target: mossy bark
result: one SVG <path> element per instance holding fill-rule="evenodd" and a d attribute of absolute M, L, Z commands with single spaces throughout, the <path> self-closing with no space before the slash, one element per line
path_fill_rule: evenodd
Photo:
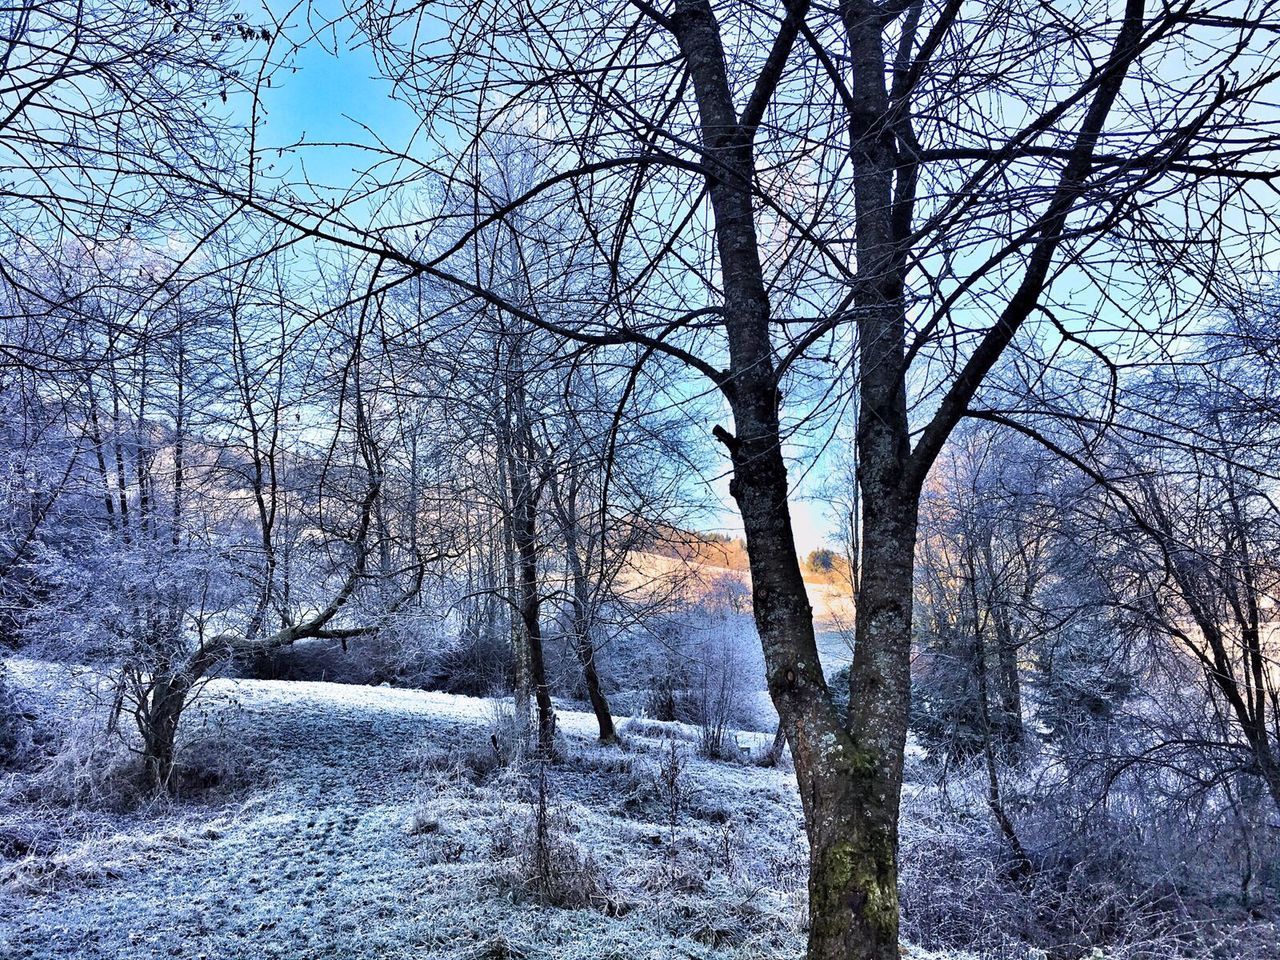
<path fill-rule="evenodd" d="M 899 908 L 896 859 L 897 839 L 896 825 L 862 822 L 855 830 L 849 827 L 858 820 L 856 814 L 832 820 L 841 825 L 811 838 L 810 893 L 810 929 L 808 957 L 812 960 L 881 960 L 898 956 Z"/>
<path fill-rule="evenodd" d="M 913 553 L 918 485 L 904 481 L 910 443 L 901 370 L 904 323 L 899 286 L 880 257 L 861 262 L 863 248 L 888 247 L 883 204 L 871 223 L 859 223 L 859 235 L 860 271 L 858 298 L 864 328 L 858 442 L 864 545 L 849 717 L 841 716 L 829 691 L 818 654 L 812 613 L 801 571 L 788 504 L 789 484 L 782 446 L 780 377 L 770 332 L 770 306 L 764 281 L 753 213 L 753 125 L 741 122 L 731 94 L 718 24 L 707 0 L 677 0 L 671 25 L 687 65 L 698 107 L 705 170 L 715 219 L 730 367 L 722 386 L 733 412 L 733 431 L 717 427 L 714 433 L 729 451 L 733 467 L 730 489 L 743 519 L 752 578 L 754 618 L 763 648 L 769 689 L 794 759 L 811 848 L 809 960 L 898 960 L 897 822 L 908 706 Z M 859 206 L 867 208 L 892 177 L 875 164 L 886 159 L 876 154 L 873 173 L 859 179 Z M 781 47 L 794 37 L 808 4 L 790 4 Z"/>

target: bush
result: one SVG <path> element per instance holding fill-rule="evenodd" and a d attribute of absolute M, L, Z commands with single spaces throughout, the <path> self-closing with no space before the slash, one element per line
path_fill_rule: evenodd
<path fill-rule="evenodd" d="M 1031 865 L 1019 864 L 987 807 L 984 769 L 977 765 L 952 769 L 945 787 L 932 786 L 904 795 L 900 866 L 903 938 L 927 949 L 972 951 L 982 955 L 1092 960 L 1103 955 L 1109 960 L 1202 960 L 1272 955 L 1249 944 L 1252 937 L 1273 945 L 1276 928 L 1258 918 L 1274 917 L 1275 899 L 1259 885 L 1251 909 L 1231 887 L 1230 860 L 1238 843 L 1229 829 L 1216 836 L 1207 812 L 1164 808 L 1152 793 L 1115 786 L 1105 805 L 1094 802 L 1094 787 L 1071 775 L 1054 782 L 1045 769 L 1020 774 L 1006 767 L 1005 803 L 1016 815 L 1018 835 Z M 1270 846 L 1255 853 L 1260 864 L 1276 856 Z"/>
<path fill-rule="evenodd" d="M 207 724 L 181 745 L 171 784 L 171 793 L 176 798 L 199 800 L 206 803 L 214 803 L 237 799 L 252 789 L 261 787 L 269 780 L 271 770 L 266 757 L 272 756 L 268 746 L 254 741 L 232 727 L 220 710 L 212 723 Z"/>
<path fill-rule="evenodd" d="M 136 806 L 148 795 L 140 759 L 119 737 L 111 734 L 103 712 L 94 711 L 67 724 L 51 755 L 31 776 L 24 778 L 18 789 L 27 802 L 51 804 L 74 809 L 123 810 Z"/>
<path fill-rule="evenodd" d="M 729 730 L 740 695 L 740 688 L 737 663 L 728 647 L 721 645 L 716 652 L 718 656 L 714 662 L 703 663 L 696 692 L 695 707 L 699 729 L 699 750 L 702 756 L 711 759 L 724 759 L 727 755 L 740 760 L 741 753 Z"/>
<path fill-rule="evenodd" d="M 9 682 L 4 664 L 0 662 L 0 767 L 18 767 L 29 761 L 36 754 L 35 746 L 34 715 L 29 713 L 17 692 Z"/>
<path fill-rule="evenodd" d="M 513 685 L 514 663 L 508 639 L 501 634 L 479 630 L 465 631 L 451 642 L 441 642 L 422 671 L 423 685 L 429 689 L 470 696 L 486 696 L 496 689 L 511 690 Z"/>
<path fill-rule="evenodd" d="M 668 831 L 669 860 L 674 864 L 677 852 L 677 829 L 682 815 L 694 789 L 687 767 L 688 763 L 686 753 L 675 740 L 670 740 L 664 746 L 660 754 L 657 771 L 657 789 Z"/>
<path fill-rule="evenodd" d="M 101 703 L 78 716 L 66 719 L 39 762 L 29 763 L 26 770 L 11 781 L 10 795 L 27 803 L 54 806 L 77 811 L 122 812 L 153 803 L 179 799 L 216 803 L 239 797 L 250 788 L 261 784 L 267 775 L 270 752 L 238 730 L 224 709 L 196 709 L 196 722 L 181 736 L 168 791 L 162 798 L 155 794 L 145 772 L 138 733 L 127 719 L 119 718 L 112 724 L 110 706 Z"/>
<path fill-rule="evenodd" d="M 571 823 L 567 813 L 555 804 L 549 778 L 549 761 L 539 760 L 536 765 L 535 787 L 527 822 L 519 838 L 514 840 L 514 871 L 508 875 L 513 884 L 513 891 L 543 905 L 570 909 L 591 906 L 607 908 L 610 902 L 608 887 L 601 867 L 591 855 L 582 851 L 571 837 Z"/>
<path fill-rule="evenodd" d="M 645 713 L 651 718 L 661 722 L 690 721 L 693 712 L 690 708 L 686 689 L 689 679 L 687 667 L 682 658 L 669 654 L 664 659 L 662 668 L 655 672 L 650 679 L 649 688 L 643 707 Z"/>

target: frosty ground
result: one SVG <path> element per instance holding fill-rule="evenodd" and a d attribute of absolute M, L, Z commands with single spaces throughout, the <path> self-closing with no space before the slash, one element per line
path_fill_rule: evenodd
<path fill-rule="evenodd" d="M 794 776 L 787 770 L 699 758 L 692 728 L 646 721 L 623 723 L 624 749 L 596 745 L 589 715 L 560 711 L 561 754 L 545 771 L 550 847 L 569 908 L 546 905 L 531 876 L 529 853 L 538 807 L 538 765 L 528 761 L 504 762 L 507 712 L 493 701 L 408 690 L 319 683 L 219 680 L 209 685 L 187 719 L 188 796 L 159 806 L 115 812 L 41 804 L 12 781 L 0 820 L 3 890 L 0 906 L 0 957 L 9 958 L 399 958 L 546 958 L 797 957 L 803 951 L 805 848 Z M 80 687 L 40 664 L 15 663 L 10 674 L 43 711 L 72 713 Z M 758 746 L 760 736 L 742 736 L 744 753 Z"/>

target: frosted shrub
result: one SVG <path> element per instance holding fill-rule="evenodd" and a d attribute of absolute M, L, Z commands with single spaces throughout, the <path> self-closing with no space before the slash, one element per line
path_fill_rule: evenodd
<path fill-rule="evenodd" d="M 486 738 L 479 742 L 469 742 L 459 748 L 451 757 L 465 770 L 469 780 L 478 785 L 486 783 L 502 770 L 518 769 L 530 750 L 530 731 L 527 724 L 522 727 L 511 700 L 493 697 L 490 701 L 490 720 Z"/>
<path fill-rule="evenodd" d="M 24 793 L 29 801 L 49 803 L 76 808 L 122 809 L 137 803 L 143 795 L 141 762 L 120 737 L 111 734 L 103 712 L 96 711 L 70 721 L 48 761 L 25 782 Z"/>
<path fill-rule="evenodd" d="M 565 908 L 608 905 L 609 901 L 603 870 L 591 855 L 583 851 L 571 837 L 569 816 L 554 801 L 548 773 L 549 762 L 541 759 L 536 765 L 535 790 L 523 836 L 515 842 L 515 879 L 518 892 L 543 905 Z"/>
<path fill-rule="evenodd" d="M 651 719 L 644 717 L 630 717 L 622 726 L 621 731 L 624 736 L 630 739 L 638 737 L 662 740 L 678 739 L 691 740 L 696 737 L 684 727 L 670 722 Z"/>
<path fill-rule="evenodd" d="M 526 756 L 530 749 L 531 725 L 526 717 L 522 723 L 512 699 L 495 697 L 490 699 L 490 745 L 500 766 L 510 766 L 516 764 Z"/>
<path fill-rule="evenodd" d="M 269 761 L 270 753 L 258 742 L 237 731 L 225 712 L 219 711 L 211 719 L 206 716 L 202 727 L 191 730 L 191 736 L 182 742 L 173 778 L 172 791 L 175 796 L 185 798 L 199 798 L 206 802 L 235 798 L 254 788 L 259 788 L 270 779 L 273 771 Z"/>
<path fill-rule="evenodd" d="M 422 743 L 408 753 L 402 766 L 421 775 L 447 783 L 467 781 L 478 787 L 487 784 L 504 771 L 519 771 L 530 749 L 529 732 L 520 728 L 513 705 L 509 699 L 493 698 L 490 702 L 490 721 L 484 731 L 468 731 L 459 739 L 447 744 Z"/>
<path fill-rule="evenodd" d="M 735 704 L 740 697 L 736 663 L 727 647 L 721 647 L 719 662 L 713 665 L 705 664 L 701 673 L 696 703 L 699 731 L 699 751 L 702 756 L 711 759 L 739 758 L 741 754 L 729 729 Z"/>
<path fill-rule="evenodd" d="M 1076 781 L 1036 794 L 1036 783 L 1008 774 L 1007 795 L 1017 797 L 1017 830 L 1031 863 L 1019 862 L 986 806 L 982 770 L 953 771 L 944 790 L 932 785 L 904 799 L 900 870 L 903 938 L 926 949 L 971 951 L 983 956 L 1041 956 L 1073 960 L 1200 960 L 1274 955 L 1274 927 L 1254 923 L 1242 906 L 1238 892 L 1215 886 L 1208 875 L 1188 874 L 1189 853 L 1224 864 L 1231 837 L 1216 839 L 1204 825 L 1175 827 L 1148 795 L 1115 793 L 1110 808 L 1087 805 Z M 1251 945 L 1253 938 L 1266 945 L 1258 954 Z"/>
<path fill-rule="evenodd" d="M 431 689 L 472 696 L 482 696 L 506 682 L 513 669 L 509 640 L 501 634 L 473 625 L 464 629 L 455 637 L 433 637 L 420 661 L 415 663 L 415 675 L 423 685 Z"/>
<path fill-rule="evenodd" d="M 693 787 L 687 768 L 687 757 L 684 749 L 674 740 L 669 740 L 661 750 L 658 766 L 657 789 L 668 833 L 668 854 L 670 866 L 674 868 L 677 855 L 677 829 L 690 797 Z"/>
<path fill-rule="evenodd" d="M 4 665 L 0 662 L 0 767 L 21 765 L 29 760 L 35 753 L 33 722 L 18 694 L 9 683 Z"/>

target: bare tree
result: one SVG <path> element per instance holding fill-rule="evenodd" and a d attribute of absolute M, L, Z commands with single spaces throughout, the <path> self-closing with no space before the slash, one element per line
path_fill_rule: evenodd
<path fill-rule="evenodd" d="M 1094 311 L 1137 333 L 1175 321 L 1202 301 L 1203 279 L 1224 269 L 1202 231 L 1254 227 L 1227 214 L 1237 203 L 1263 203 L 1246 188 L 1273 178 L 1257 104 L 1273 78 L 1273 4 L 1260 0 L 1230 10 L 1193 0 L 1151 8 L 1142 0 L 1109 7 L 846 1 L 831 9 L 790 2 L 779 10 L 680 0 L 661 10 L 647 3 L 399 7 L 363 6 L 358 13 L 397 88 L 428 123 L 444 120 L 482 140 L 494 130 L 517 131 L 545 151 L 553 172 L 472 220 L 469 237 L 511 225 L 513 212 L 535 201 L 571 212 L 560 233 L 605 271 L 591 313 L 556 314 L 457 269 L 469 239 L 409 242 L 405 232 L 367 227 L 346 211 L 312 211 L 286 196 L 232 190 L 246 204 L 313 237 L 366 253 L 393 276 L 435 278 L 532 326 L 595 349 L 636 350 L 677 360 L 721 392 L 734 424 L 714 430 L 732 463 L 732 489 L 745 529 L 769 687 L 795 758 L 810 842 L 810 957 L 892 958 L 897 949 L 896 843 L 908 706 L 914 552 L 919 497 L 931 465 L 997 365 L 1011 353 L 1033 366 L 1115 342 L 1115 336 L 1090 339 Z M 804 385 L 830 382 L 828 360 L 855 368 L 861 544 L 849 715 L 836 710 L 821 669 L 788 506 L 787 436 L 813 412 Z M 443 183 L 460 176 L 447 158 L 438 167 Z M 450 36 L 446 46 L 422 47 L 420 36 Z M 1191 46 L 1206 52 L 1190 66 L 1182 57 Z M 1132 282 L 1110 284 L 1120 268 Z"/>
<path fill-rule="evenodd" d="M 1275 500 L 1274 422 L 1258 414 L 1262 407 L 1235 408 L 1235 384 L 1226 391 L 1191 374 L 1159 389 L 1171 399 L 1160 407 L 1148 406 L 1142 418 L 1129 418 L 1129 426 L 1141 432 L 1111 463 L 1087 465 L 1105 481 L 1104 492 L 1081 520 L 1101 525 L 1112 547 L 1097 559 L 1103 575 L 1112 586 L 1112 602 L 1129 631 L 1152 642 L 1158 658 L 1198 668 L 1207 702 L 1195 726 L 1172 732 L 1153 751 L 1176 755 L 1192 744 L 1202 773 L 1217 763 L 1254 773 L 1280 811 L 1280 673 L 1277 669 L 1276 599 L 1280 594 L 1280 571 L 1276 564 L 1280 519 Z M 1163 431 L 1158 439 L 1141 425 L 1152 414 L 1158 415 Z M 1243 365 L 1233 365 L 1237 376 L 1258 382 Z M 1213 732 L 1196 735 L 1193 730 L 1207 725 Z"/>

